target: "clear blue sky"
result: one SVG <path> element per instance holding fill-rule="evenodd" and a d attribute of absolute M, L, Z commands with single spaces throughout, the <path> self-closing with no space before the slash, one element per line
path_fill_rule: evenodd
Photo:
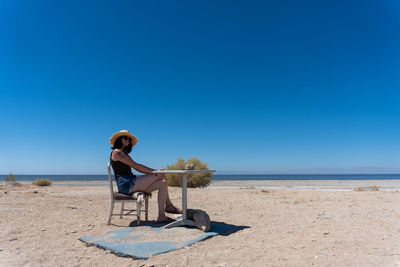
<path fill-rule="evenodd" d="M 162 168 L 180 158 L 198 157 L 220 173 L 235 172 L 269 173 L 273 172 L 348 173 L 356 172 L 385 173 L 400 173 L 400 4 L 398 0 L 356 1 L 73 1 L 59 0 L 15 1 L 0 1 L 0 174 L 104 174 L 111 149 L 107 139 L 116 131 L 127 128 L 140 139 L 130 155 L 138 162 L 154 168 Z"/>

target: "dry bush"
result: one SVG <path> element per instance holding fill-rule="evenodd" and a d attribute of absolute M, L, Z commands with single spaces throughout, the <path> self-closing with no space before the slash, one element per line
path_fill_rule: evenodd
<path fill-rule="evenodd" d="M 16 178 L 11 172 L 5 179 L 5 184 L 9 186 L 13 186 L 17 185 Z"/>
<path fill-rule="evenodd" d="M 52 182 L 51 180 L 42 178 L 39 178 L 32 182 L 33 185 L 42 186 L 50 186 Z"/>
<path fill-rule="evenodd" d="M 188 169 L 188 165 L 191 169 L 198 170 L 207 170 L 207 163 L 203 163 L 197 158 L 190 158 L 186 161 L 180 157 L 176 163 L 167 166 L 166 169 L 171 170 L 181 170 Z M 212 173 L 192 173 L 187 175 L 187 187 L 191 188 L 200 187 L 204 187 L 208 186 L 211 181 Z M 180 187 L 182 186 L 182 174 L 166 174 L 167 180 L 169 186 Z"/>
<path fill-rule="evenodd" d="M 380 190 L 378 186 L 374 185 L 375 186 L 371 186 L 371 191 L 379 191 Z"/>
<path fill-rule="evenodd" d="M 365 191 L 378 191 L 380 190 L 378 186 L 374 185 L 375 186 L 363 187 L 358 187 L 353 190 L 360 192 Z"/>

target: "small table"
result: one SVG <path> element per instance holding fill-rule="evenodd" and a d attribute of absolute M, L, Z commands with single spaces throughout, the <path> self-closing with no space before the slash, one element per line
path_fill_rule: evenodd
<path fill-rule="evenodd" d="M 215 172 L 215 170 L 159 170 L 157 171 L 153 171 L 153 173 L 165 173 L 178 174 L 182 174 L 182 218 L 179 219 L 163 227 L 165 228 L 169 228 L 177 226 L 182 226 L 187 225 L 192 226 L 196 226 L 195 222 L 189 219 L 187 219 L 187 175 L 191 173 L 202 173 Z"/>

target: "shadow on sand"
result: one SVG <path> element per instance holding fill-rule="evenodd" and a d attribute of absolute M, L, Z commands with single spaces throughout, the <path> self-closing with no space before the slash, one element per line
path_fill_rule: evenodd
<path fill-rule="evenodd" d="M 223 236 L 228 236 L 244 229 L 251 228 L 250 226 L 242 226 L 244 225 L 239 226 L 231 224 L 228 224 L 223 222 L 211 221 L 211 228 L 209 232 L 215 232 L 220 235 Z M 166 223 L 159 223 L 155 221 L 153 221 L 141 222 L 140 226 L 137 226 L 137 221 L 135 220 L 129 224 L 129 227 L 133 227 L 148 226 L 154 228 L 158 228 L 162 227 L 166 225 Z M 197 228 L 195 227 L 189 226 L 185 226 L 183 227 L 192 228 Z M 182 227 L 184 226 L 180 226 L 178 227 Z"/>

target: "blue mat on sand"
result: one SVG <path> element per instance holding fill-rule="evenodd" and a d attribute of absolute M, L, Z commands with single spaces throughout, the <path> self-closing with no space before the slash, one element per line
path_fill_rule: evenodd
<path fill-rule="evenodd" d="M 94 245 L 104 249 L 109 250 L 119 256 L 130 257 L 138 259 L 147 259 L 149 256 L 167 252 L 191 245 L 196 242 L 203 240 L 209 237 L 224 233 L 228 231 L 232 233 L 247 227 L 238 226 L 222 223 L 213 222 L 211 225 L 211 230 L 208 232 L 203 232 L 196 228 L 178 227 L 167 229 L 161 227 L 147 226 L 133 227 L 115 230 L 103 235 L 82 237 L 78 239 L 90 245 Z"/>

